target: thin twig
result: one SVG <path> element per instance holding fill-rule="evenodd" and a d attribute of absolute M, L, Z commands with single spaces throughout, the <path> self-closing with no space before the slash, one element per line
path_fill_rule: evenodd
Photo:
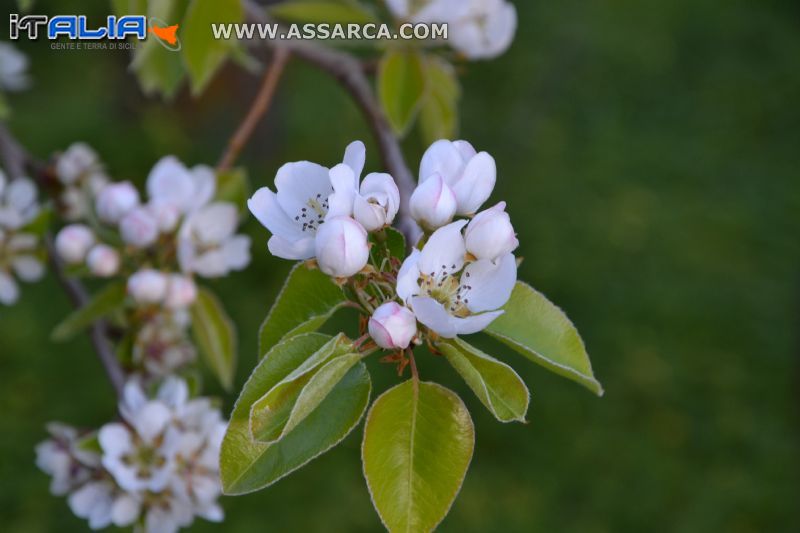
<path fill-rule="evenodd" d="M 278 40 L 258 41 L 273 49 L 287 49 L 294 55 L 313 65 L 332 76 L 346 89 L 361 109 L 374 134 L 383 163 L 396 182 L 401 193 L 401 203 L 396 224 L 404 234 L 409 245 L 413 244 L 419 235 L 419 229 L 410 214 L 409 199 L 416 185 L 414 178 L 405 161 L 400 144 L 375 96 L 370 82 L 365 74 L 362 62 L 357 58 L 345 52 L 325 47 L 306 41 Z M 260 6 L 251 0 L 243 0 L 248 21 L 256 23 L 273 23 Z"/>
<path fill-rule="evenodd" d="M 90 329 L 90 336 L 92 345 L 117 395 L 121 396 L 125 381 L 125 374 L 117 359 L 112 346 L 108 338 L 108 324 L 101 319 L 93 323 Z M 3 124 L 0 124 L 0 154 L 5 168 L 12 180 L 26 175 L 26 169 L 34 170 L 33 177 L 38 178 L 36 170 L 45 166 L 31 157 Z M 75 307 L 80 308 L 86 305 L 90 299 L 88 291 L 78 279 L 68 277 L 65 272 L 63 264 L 54 249 L 52 238 L 48 233 L 45 237 L 45 243 L 50 262 L 55 276 Z"/>
<path fill-rule="evenodd" d="M 233 164 L 246 144 L 261 119 L 269 108 L 277 86 L 289 57 L 289 51 L 284 48 L 277 48 L 274 53 L 272 61 L 267 69 L 258 92 L 248 112 L 239 127 L 229 141 L 227 148 L 217 167 L 221 171 L 229 169 Z"/>

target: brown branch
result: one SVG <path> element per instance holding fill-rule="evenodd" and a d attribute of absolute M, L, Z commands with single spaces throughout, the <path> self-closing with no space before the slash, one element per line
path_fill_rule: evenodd
<path fill-rule="evenodd" d="M 375 96 L 360 60 L 348 53 L 321 46 L 308 41 L 276 40 L 258 41 L 275 50 L 282 49 L 288 50 L 294 55 L 315 66 L 333 77 L 347 90 L 360 108 L 371 128 L 376 139 L 383 163 L 396 182 L 401 193 L 401 203 L 396 224 L 405 235 L 410 247 L 419 235 L 419 229 L 410 214 L 409 207 L 409 198 L 417 185 L 405 161 L 400 144 Z M 250 0 L 243 0 L 248 21 L 255 23 L 273 23 L 265 13 L 262 7 Z"/>
<path fill-rule="evenodd" d="M 229 169 L 235 161 L 246 144 L 261 119 L 268 109 L 290 54 L 286 48 L 279 48 L 275 50 L 271 64 L 267 69 L 258 92 L 246 116 L 230 140 L 228 146 L 217 167 L 221 171 Z"/>
<path fill-rule="evenodd" d="M 121 396 L 125 381 L 125 374 L 114 352 L 108 337 L 108 324 L 101 319 L 93 323 L 89 332 L 92 345 L 117 395 Z M 0 157 L 6 170 L 12 179 L 17 179 L 26 175 L 26 169 L 32 169 L 36 178 L 39 170 L 44 167 L 43 163 L 34 160 L 16 140 L 4 125 L 0 123 Z M 45 244 L 52 269 L 59 283 L 65 291 L 76 309 L 83 307 L 90 301 L 90 294 L 78 279 L 68 277 L 65 272 L 64 266 L 54 249 L 52 238 L 48 233 L 45 237 Z"/>

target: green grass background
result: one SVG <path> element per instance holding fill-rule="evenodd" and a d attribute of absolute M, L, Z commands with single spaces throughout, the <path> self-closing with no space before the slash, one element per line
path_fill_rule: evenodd
<path fill-rule="evenodd" d="M 601 399 L 491 343 L 483 345 L 516 368 L 533 392 L 528 425 L 498 424 L 444 362 L 427 356 L 420 361 L 421 373 L 458 391 L 472 410 L 478 437 L 470 473 L 441 531 L 706 532 L 800 531 L 800 437 L 798 430 L 798 323 L 800 319 L 800 156 L 800 9 L 794 1 L 628 0 L 517 1 L 520 26 L 512 49 L 496 61 L 467 64 L 463 70 L 462 136 L 497 158 L 498 181 L 493 200 L 505 199 L 521 241 L 521 275 L 566 310 L 582 332 L 606 396 Z M 188 163 L 214 163 L 256 89 L 253 77 L 229 67 L 199 101 L 182 92 L 173 106 L 142 97 L 127 69 L 127 53 L 106 51 L 52 52 L 42 40 L 21 45 L 33 58 L 34 89 L 13 98 L 12 130 L 40 157 L 80 139 L 89 142 L 102 154 L 113 177 L 141 182 L 158 157 L 172 152 Z M 115 414 L 110 391 L 86 338 L 53 345 L 48 333 L 70 308 L 52 278 L 24 289 L 21 304 L 0 310 L 0 529 L 10 533 L 85 531 L 85 523 L 71 515 L 64 500 L 48 495 L 46 476 L 35 469 L 33 446 L 45 436 L 43 425 L 52 419 L 89 427 L 101 425 Z M 360 427 L 340 446 L 266 491 L 222 501 L 229 517 L 221 528 L 198 520 L 192 531 L 379 531 L 362 476 L 359 457 Z M 272 110 L 243 156 L 254 186 L 270 185 L 280 163 L 303 158 L 333 165 L 349 140 L 366 140 L 369 170 L 378 170 L 375 145 L 356 107 L 333 80 L 300 63 L 291 63 Z M 291 264 L 268 256 L 266 231 L 250 218 L 243 228 L 254 237 L 253 262 L 248 270 L 213 284 L 240 328 L 239 387 L 256 361 L 256 331 Z M 103 3 L 37 1 L 37 12 L 103 12 Z M 378 392 L 396 382 L 391 367 L 370 363 Z M 407 159 L 415 168 L 424 147 L 412 136 L 405 144 Z M 208 391 L 222 395 L 227 411 L 234 401 L 208 380 Z"/>

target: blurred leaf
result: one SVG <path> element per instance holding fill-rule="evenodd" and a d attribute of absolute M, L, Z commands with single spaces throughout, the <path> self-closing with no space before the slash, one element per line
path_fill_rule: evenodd
<path fill-rule="evenodd" d="M 254 439 L 261 442 L 276 442 L 283 438 L 316 409 L 348 371 L 361 360 L 362 355 L 354 353 L 340 354 L 341 347 L 335 348 L 336 353 L 324 353 L 320 356 L 311 356 L 318 359 L 317 363 L 301 372 L 293 372 L 261 398 L 252 406 L 250 416 L 251 433 Z"/>
<path fill-rule="evenodd" d="M 139 40 L 130 68 L 136 75 L 143 92 L 148 95 L 159 94 L 168 99 L 173 98 L 179 88 L 185 76 L 185 69 L 178 52 L 166 49 L 155 37 L 145 40 Z M 145 2 L 127 2 L 127 8 L 120 5 L 115 7 L 128 13 L 137 14 L 146 13 L 150 19 L 168 22 L 180 20 L 187 4 L 186 0 L 164 0 L 156 2 L 151 2 L 145 7 Z M 117 4 L 126 4 L 122 1 Z"/>
<path fill-rule="evenodd" d="M 0 120 L 4 120 L 10 116 L 10 107 L 6 97 L 2 91 L 0 91 Z"/>
<path fill-rule="evenodd" d="M 123 306 L 126 296 L 126 285 L 122 282 L 111 282 L 100 291 L 94 294 L 89 302 L 84 306 L 76 310 L 66 317 L 61 323 L 56 326 L 51 335 L 52 341 L 61 342 L 67 340 L 79 332 L 89 327 L 95 321 L 108 315 Z"/>
<path fill-rule="evenodd" d="M 289 1 L 278 4 L 270 8 L 271 15 L 287 22 L 297 22 L 337 24 L 344 24 L 351 23 L 362 24 L 376 21 L 375 16 L 366 7 L 355 2 L 348 2 L 304 0 L 300 1 Z"/>
<path fill-rule="evenodd" d="M 299 262 L 292 270 L 270 311 L 261 326 L 259 336 L 259 354 L 263 355 L 278 342 L 291 336 L 315 330 L 322 326 L 332 314 L 346 303 L 346 298 L 341 288 L 334 283 L 327 275 L 316 269 L 311 269 Z"/>
<path fill-rule="evenodd" d="M 242 212 L 246 207 L 247 200 L 250 194 L 250 185 L 246 169 L 240 167 L 220 172 L 217 175 L 217 181 L 215 197 L 215 201 L 228 202 L 235 204 Z"/>
<path fill-rule="evenodd" d="M 21 230 L 27 233 L 33 234 L 41 238 L 45 235 L 49 228 L 52 215 L 52 207 L 45 206 L 40 209 L 38 214 Z"/>
<path fill-rule="evenodd" d="M 392 227 L 386 227 L 379 231 L 370 233 L 369 240 L 373 245 L 370 249 L 371 260 L 380 265 L 385 258 L 394 257 L 402 261 L 406 254 L 406 249 L 405 238 L 400 231 Z"/>
<path fill-rule="evenodd" d="M 353 367 L 316 409 L 282 440 L 273 444 L 260 443 L 252 440 L 249 425 L 251 406 L 260 398 L 327 343 L 331 337 L 317 333 L 307 333 L 289 338 L 275 346 L 259 363 L 245 384 L 233 410 L 228 428 L 222 444 L 220 459 L 220 473 L 224 493 L 231 495 L 243 494 L 263 488 L 294 471 L 339 443 L 358 424 L 368 404 L 371 387 L 369 375 L 363 364 Z"/>
<path fill-rule="evenodd" d="M 425 90 L 425 73 L 423 61 L 419 53 L 412 50 L 388 50 L 381 60 L 378 70 L 378 93 L 381 104 L 393 129 L 400 135 L 404 134 L 412 122 L 422 102 Z"/>
<path fill-rule="evenodd" d="M 102 455 L 103 450 L 100 444 L 98 436 L 99 432 L 97 431 L 92 431 L 78 438 L 75 443 L 75 448 L 79 451 Z"/>
<path fill-rule="evenodd" d="M 35 0 L 17 0 L 17 4 L 20 12 L 26 14 L 30 12 L 33 7 Z"/>
<path fill-rule="evenodd" d="M 543 295 L 524 282 L 518 281 L 509 300 L 503 308 L 505 312 L 491 323 L 484 331 L 498 339 L 529 359 L 558 374 L 581 384 L 600 396 L 604 393 L 602 386 L 594 377 L 589 358 L 582 340 L 573 324 L 561 310 L 553 304 Z"/>
<path fill-rule="evenodd" d="M 238 23 L 243 20 L 243 8 L 240 0 L 191 0 L 187 13 L 183 21 L 182 48 L 181 52 L 189 74 L 193 94 L 198 95 L 205 89 L 215 73 L 224 62 L 237 44 L 236 40 L 214 39 L 212 31 L 212 24 Z"/>
<path fill-rule="evenodd" d="M 391 531 L 432 531 L 445 517 L 461 486 L 472 456 L 474 445 L 474 427 L 468 411 L 459 397 L 451 391 L 435 383 L 409 380 L 383 393 L 373 404 L 366 420 L 362 450 L 364 472 L 373 502 L 386 528 Z"/>
<path fill-rule="evenodd" d="M 236 342 L 235 327 L 217 298 L 212 292 L 205 288 L 199 286 L 197 299 L 191 308 L 192 324 L 192 330 L 195 340 L 209 367 L 217 377 L 224 388 L 229 391 L 233 385 L 236 363 Z"/>
<path fill-rule="evenodd" d="M 519 421 L 524 422 L 528 408 L 530 395 L 525 383 L 511 367 L 495 359 L 459 338 L 439 341 L 436 345 L 481 401 L 497 419 L 503 422 Z"/>
<path fill-rule="evenodd" d="M 136 15 L 147 14 L 147 0 L 111 0 L 112 10 L 117 17 L 128 15 Z M 160 5 L 156 7 L 170 3 L 171 0 L 163 0 L 159 2 L 153 2 L 154 7 L 158 4 Z"/>
<path fill-rule="evenodd" d="M 451 139 L 457 137 L 459 119 L 458 110 L 458 103 L 461 93 L 459 82 L 454 69 L 451 64 L 440 58 L 428 55 L 425 62 L 427 81 L 427 92 L 420 108 L 419 125 L 424 144 L 428 145 L 439 139 Z"/>

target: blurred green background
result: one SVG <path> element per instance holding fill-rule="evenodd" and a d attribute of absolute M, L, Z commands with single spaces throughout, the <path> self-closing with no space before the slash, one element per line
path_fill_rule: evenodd
<path fill-rule="evenodd" d="M 463 70 L 462 137 L 496 157 L 499 171 L 494 200 L 506 199 L 526 257 L 519 274 L 564 308 L 582 332 L 606 396 L 601 399 L 489 342 L 482 345 L 517 368 L 533 394 L 528 425 L 499 425 L 443 361 L 427 356 L 419 363 L 424 378 L 440 380 L 464 397 L 476 422 L 477 446 L 470 473 L 442 531 L 571 532 L 665 531 L 800 531 L 800 440 L 798 404 L 800 296 L 800 3 L 735 0 L 567 1 L 516 1 L 520 26 L 512 49 L 496 61 L 467 64 Z M 21 43 L 32 58 L 33 90 L 13 97 L 12 130 L 41 157 L 81 139 L 98 149 L 113 177 L 142 181 L 157 158 L 172 152 L 188 163 L 215 163 L 256 89 L 256 78 L 229 66 L 200 100 L 191 100 L 184 89 L 172 105 L 142 97 L 128 70 L 125 51 L 53 51 L 42 41 Z M 63 499 L 48 495 L 48 478 L 34 467 L 34 449 L 50 419 L 95 428 L 115 415 L 112 394 L 86 338 L 59 345 L 47 340 L 52 327 L 70 310 L 64 293 L 50 280 L 24 288 L 21 304 L 0 310 L 0 527 L 8 533 L 84 531 L 85 523 L 72 515 Z M 223 500 L 228 516 L 222 527 L 197 521 L 192 531 L 375 531 L 381 529 L 362 478 L 359 455 L 360 427 L 340 446 L 264 492 Z M 303 158 L 333 165 L 349 140 L 366 140 L 370 170 L 377 170 L 376 147 L 357 109 L 335 81 L 299 62 L 292 62 L 271 111 L 243 156 L 254 186 L 270 185 L 280 163 Z M 265 230 L 249 218 L 244 229 L 254 237 L 253 263 L 247 271 L 213 283 L 240 328 L 240 358 L 237 383 L 240 387 L 256 360 L 256 331 L 291 264 L 268 256 Z M 36 12 L 104 13 L 104 3 L 37 1 Z M 396 382 L 392 367 L 370 363 L 378 391 Z M 415 168 L 424 147 L 412 136 L 405 144 L 407 159 Z M 234 401 L 208 380 L 208 390 L 224 397 L 227 412 Z"/>

